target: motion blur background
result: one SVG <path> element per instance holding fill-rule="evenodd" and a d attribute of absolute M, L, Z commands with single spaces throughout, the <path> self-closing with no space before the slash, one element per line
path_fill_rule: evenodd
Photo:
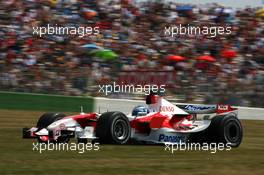
<path fill-rule="evenodd" d="M 215 3 L 203 4 L 188 4 L 176 1 L 144 1 L 122 0 L 105 1 L 97 0 L 8 0 L 0 2 L 0 90 L 5 91 L 31 92 L 48 94 L 104 96 L 98 92 L 100 84 L 111 84 L 115 82 L 130 84 L 166 84 L 166 95 L 180 102 L 207 103 L 228 103 L 232 105 L 253 106 L 264 107 L 264 46 L 264 10 L 260 7 L 246 7 L 222 6 Z M 164 27 L 170 25 L 180 25 L 178 24 L 200 26 L 232 26 L 232 35 L 221 35 L 211 38 L 203 35 L 195 36 L 168 37 L 164 36 Z M 46 24 L 62 26 L 100 26 L 100 34 L 96 36 L 87 36 L 82 38 L 71 35 L 47 35 L 41 38 L 33 33 L 32 26 L 48 26 Z M 144 94 L 118 94 L 107 96 L 117 98 L 143 98 Z M 102 54 L 94 54 L 98 48 L 108 49 Z M 202 60 L 200 56 L 211 56 L 211 60 Z"/>

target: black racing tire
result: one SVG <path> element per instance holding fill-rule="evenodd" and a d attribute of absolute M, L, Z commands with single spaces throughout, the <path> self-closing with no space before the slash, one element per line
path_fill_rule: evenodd
<path fill-rule="evenodd" d="M 126 144 L 130 138 L 131 134 L 131 129 L 129 121 L 125 114 L 124 114 L 120 112 L 107 112 L 102 114 L 99 118 L 97 122 L 96 129 L 96 137 L 98 137 L 100 143 L 113 144 Z"/>
<path fill-rule="evenodd" d="M 213 127 L 215 128 L 214 131 L 217 137 L 216 143 L 222 143 L 226 144 L 229 143 L 231 147 L 237 147 L 241 144 L 243 136 L 243 129 L 241 123 L 238 118 L 232 115 L 226 115 L 224 116 L 217 116 L 216 118 L 217 122 L 217 126 Z"/>
<path fill-rule="evenodd" d="M 40 130 L 47 127 L 52 123 L 65 117 L 66 115 L 62 113 L 44 113 L 39 119 L 37 123 L 37 127 L 39 131 Z M 69 138 L 64 136 L 59 136 L 57 140 L 54 140 L 50 142 L 59 143 L 67 143 L 69 142 Z M 46 141 L 42 141 L 39 137 L 38 140 L 41 143 L 47 143 Z"/>
<path fill-rule="evenodd" d="M 198 142 L 203 143 L 201 142 L 208 143 L 224 143 L 226 146 L 227 142 L 231 147 L 237 147 L 241 144 L 243 136 L 243 128 L 238 118 L 233 115 L 221 115 L 213 118 L 209 127 L 204 131 L 196 133 L 191 134 L 189 140 L 191 142 Z"/>
<path fill-rule="evenodd" d="M 66 116 L 65 114 L 61 113 L 44 113 L 39 119 L 37 123 L 37 128 L 41 129 L 44 128 L 48 127 L 50 124 L 60 119 L 61 119 Z"/>

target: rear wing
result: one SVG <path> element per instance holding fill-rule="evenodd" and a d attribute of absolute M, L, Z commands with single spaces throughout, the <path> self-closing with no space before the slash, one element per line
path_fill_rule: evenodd
<path fill-rule="evenodd" d="M 229 113 L 227 112 L 237 111 L 238 109 L 239 108 L 235 108 L 229 105 L 225 105 L 220 104 L 216 105 L 216 113 L 218 114 Z"/>
<path fill-rule="evenodd" d="M 211 114 L 215 113 L 218 114 L 222 114 L 227 113 L 233 111 L 237 111 L 237 108 L 232 107 L 229 105 L 218 104 L 216 105 L 207 105 L 191 104 L 189 105 L 177 105 L 178 107 L 182 109 L 186 112 L 190 114 Z"/>

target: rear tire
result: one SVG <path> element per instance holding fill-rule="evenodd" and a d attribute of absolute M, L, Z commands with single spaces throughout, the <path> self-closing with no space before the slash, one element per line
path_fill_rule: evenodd
<path fill-rule="evenodd" d="M 227 115 L 225 116 L 220 116 L 221 118 L 219 122 L 219 127 L 218 127 L 216 132 L 218 137 L 218 142 L 227 143 L 229 143 L 231 147 L 238 147 L 241 143 L 243 135 L 243 129 L 241 123 L 237 117 L 231 115 Z"/>
<path fill-rule="evenodd" d="M 210 143 L 224 143 L 226 146 L 227 142 L 231 147 L 238 147 L 241 143 L 243 135 L 243 129 L 241 123 L 238 118 L 232 115 L 227 115 L 223 116 L 217 116 L 213 118 L 209 127 L 204 131 L 196 133 L 191 134 L 190 138 L 190 142 L 198 142 L 203 143 L 201 142 Z"/>
<path fill-rule="evenodd" d="M 99 118 L 97 122 L 96 129 L 96 137 L 98 137 L 100 143 L 120 144 L 126 144 L 129 139 L 130 139 L 131 133 L 131 129 L 129 121 L 125 114 L 124 114 L 120 112 L 107 112 L 102 114 Z"/>

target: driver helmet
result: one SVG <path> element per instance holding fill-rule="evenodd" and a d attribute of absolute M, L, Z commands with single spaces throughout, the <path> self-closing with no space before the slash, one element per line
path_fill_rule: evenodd
<path fill-rule="evenodd" d="M 134 107 L 133 111 L 132 112 L 132 116 L 138 116 L 138 114 L 142 112 L 143 113 L 147 113 L 145 114 L 149 113 L 149 109 L 147 107 L 143 106 L 139 106 L 141 105 Z"/>

